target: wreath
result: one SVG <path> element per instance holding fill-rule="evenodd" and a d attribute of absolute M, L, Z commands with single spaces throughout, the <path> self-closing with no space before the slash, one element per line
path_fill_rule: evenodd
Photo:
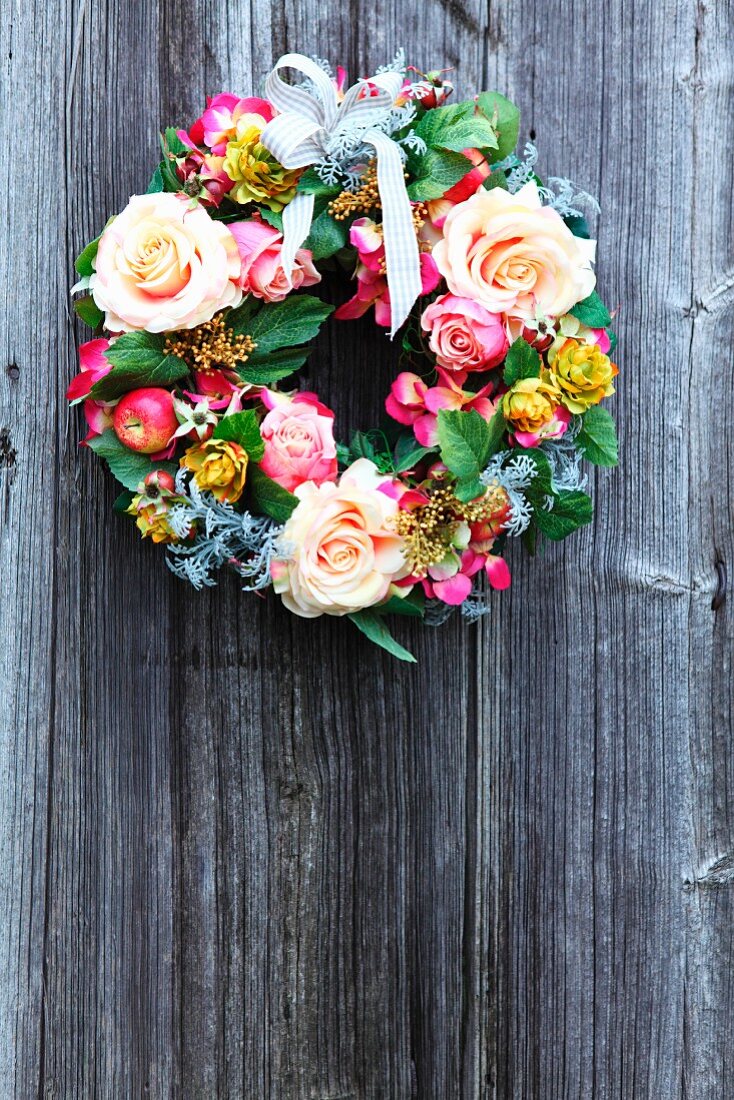
<path fill-rule="evenodd" d="M 167 129 L 161 137 L 162 157 L 145 194 L 135 195 L 78 257 L 75 310 L 95 335 L 80 347 L 80 372 L 69 385 L 68 400 L 82 403 L 89 430 L 83 444 L 103 458 L 123 488 L 114 508 L 134 520 L 142 536 L 164 546 L 171 571 L 201 589 L 225 566 L 236 571 L 248 592 L 272 587 L 289 610 L 301 617 L 348 616 L 370 639 L 405 661 L 414 659 L 391 635 L 386 618 L 406 614 L 439 625 L 457 608 L 472 621 L 490 609 L 490 591 L 511 583 L 503 552 L 507 539 L 520 536 L 532 554 L 541 538 L 561 540 L 593 517 L 581 460 L 608 467 L 618 462 L 614 422 L 601 403 L 614 392 L 612 317 L 595 291 L 595 247 L 581 209 L 597 203 L 563 178 L 539 179 L 534 145 L 517 152 L 519 110 L 496 91 L 457 104 L 448 101 L 453 88 L 442 72 L 419 73 L 399 54 L 394 62 L 345 90 L 344 71 L 295 53 L 282 57 L 266 80 L 264 98 L 215 95 L 190 130 Z M 315 292 L 326 270 L 356 279 L 356 294 L 334 312 L 339 321 L 367 314 L 401 341 L 400 367 L 385 403 L 387 420 L 379 430 L 352 433 L 348 443 L 335 440 L 333 412 L 313 393 L 300 391 L 292 377 L 306 359 L 311 342 L 333 309 Z M 293 83 L 282 78 L 285 67 L 297 72 Z"/>

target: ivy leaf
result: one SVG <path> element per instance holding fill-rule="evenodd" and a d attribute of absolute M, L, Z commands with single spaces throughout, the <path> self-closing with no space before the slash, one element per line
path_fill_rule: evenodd
<path fill-rule="evenodd" d="M 476 410 L 443 410 L 438 411 L 438 436 L 441 458 L 452 473 L 461 480 L 469 480 L 477 477 L 486 466 L 491 454 L 491 438 L 489 425 Z"/>
<path fill-rule="evenodd" d="M 115 478 L 128 490 L 135 491 L 147 475 L 154 470 L 164 470 L 175 477 L 178 467 L 174 462 L 152 462 L 149 456 L 132 451 L 123 445 L 111 428 L 103 433 L 89 440 L 86 445 L 105 460 Z"/>
<path fill-rule="evenodd" d="M 497 92 L 487 91 L 480 94 L 477 101 L 480 111 L 490 120 L 497 138 L 497 144 L 495 152 L 491 159 L 497 161 L 501 160 L 513 152 L 517 144 L 520 120 L 520 113 L 518 108 L 509 100 Z"/>
<path fill-rule="evenodd" d="M 582 420 L 582 428 L 576 439 L 577 447 L 591 463 L 601 466 L 613 467 L 618 465 L 618 444 L 614 420 L 607 410 L 597 405 L 588 409 Z"/>
<path fill-rule="evenodd" d="M 298 498 L 269 477 L 257 466 L 253 466 L 248 471 L 247 481 L 252 502 L 256 510 L 270 517 L 279 523 L 286 523 L 298 503 Z"/>
<path fill-rule="evenodd" d="M 110 401 L 133 389 L 143 386 L 167 386 L 188 374 L 190 370 L 184 361 L 175 356 L 168 355 L 165 350 L 166 339 L 164 335 L 138 331 L 124 334 L 115 341 L 106 352 L 106 357 L 113 366 L 112 371 L 93 386 L 91 396 L 97 400 Z"/>
<path fill-rule="evenodd" d="M 230 315 L 230 325 L 234 319 L 236 333 L 248 333 L 257 345 L 256 350 L 258 357 L 284 347 L 292 347 L 306 343 L 316 336 L 324 320 L 335 308 L 310 295 L 291 295 L 281 302 L 266 304 L 243 322 L 238 310 Z"/>
<path fill-rule="evenodd" d="M 429 148 L 426 153 L 416 159 L 416 179 L 408 186 L 408 194 L 412 201 L 428 201 L 442 197 L 449 189 L 465 177 L 474 165 L 463 153 Z"/>
<path fill-rule="evenodd" d="M 83 322 L 93 329 L 95 329 L 104 321 L 104 313 L 99 309 L 91 295 L 87 295 L 74 301 L 74 310 Z"/>
<path fill-rule="evenodd" d="M 325 210 L 312 221 L 308 237 L 304 243 L 304 247 L 310 249 L 314 262 L 331 257 L 345 246 L 347 239 L 347 228 L 345 224 L 337 221 Z"/>
<path fill-rule="evenodd" d="M 604 328 L 611 323 L 611 315 L 602 302 L 595 290 L 590 295 L 574 306 L 569 312 L 589 328 Z"/>
<path fill-rule="evenodd" d="M 260 432 L 258 420 L 253 409 L 223 417 L 219 422 L 213 433 L 212 438 L 236 443 L 244 449 L 250 458 L 257 462 L 262 459 L 264 452 L 264 444 Z"/>
<path fill-rule="evenodd" d="M 522 379 L 537 377 L 540 375 L 541 361 L 539 353 L 520 336 L 511 346 L 507 354 L 503 375 L 505 383 L 510 387 L 515 382 Z"/>
<path fill-rule="evenodd" d="M 539 531 L 552 541 L 559 541 L 565 538 L 580 527 L 590 522 L 593 515 L 593 507 L 591 499 L 586 493 L 579 491 L 562 491 L 556 495 L 553 510 L 547 511 L 541 508 L 536 509 L 534 515 L 535 522 Z"/>
<path fill-rule="evenodd" d="M 95 271 L 94 263 L 97 253 L 101 234 L 88 244 L 85 247 L 77 258 L 74 265 L 77 273 L 84 277 L 90 277 Z"/>
<path fill-rule="evenodd" d="M 284 348 L 259 357 L 255 352 L 237 371 L 240 378 L 246 383 L 260 385 L 268 385 L 287 377 L 300 368 L 305 362 L 308 356 L 308 349 L 298 349 Z"/>
<path fill-rule="evenodd" d="M 370 641 L 384 649 L 392 655 L 401 660 L 412 663 L 416 663 L 416 658 L 407 650 L 394 640 L 381 615 L 370 609 L 366 609 L 348 616 L 358 629 L 367 636 Z"/>

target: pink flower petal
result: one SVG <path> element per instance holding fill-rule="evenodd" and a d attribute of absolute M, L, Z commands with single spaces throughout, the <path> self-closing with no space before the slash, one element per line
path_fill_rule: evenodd
<path fill-rule="evenodd" d="M 433 582 L 433 589 L 435 597 L 448 605 L 457 606 L 465 600 L 473 588 L 471 579 L 463 574 L 459 573 L 454 577 L 447 580 Z"/>
<path fill-rule="evenodd" d="M 485 568 L 490 586 L 494 589 L 499 590 L 507 589 L 511 583 L 511 575 L 506 561 L 501 557 L 494 555 L 488 555 Z"/>

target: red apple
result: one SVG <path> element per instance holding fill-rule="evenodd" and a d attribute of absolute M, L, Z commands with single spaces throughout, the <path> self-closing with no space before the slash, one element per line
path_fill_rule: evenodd
<path fill-rule="evenodd" d="M 145 454 L 153 454 L 164 449 L 178 427 L 178 421 L 174 411 L 172 394 L 168 390 L 154 387 L 136 389 L 125 395 L 116 406 L 113 417 L 113 426 L 119 440 L 131 450 Z"/>

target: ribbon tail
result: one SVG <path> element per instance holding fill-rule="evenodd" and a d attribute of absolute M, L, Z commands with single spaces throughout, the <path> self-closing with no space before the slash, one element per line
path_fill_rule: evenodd
<path fill-rule="evenodd" d="M 293 199 L 283 208 L 283 242 L 281 250 L 281 263 L 290 287 L 296 253 L 308 236 L 313 216 L 314 204 L 314 194 L 297 193 Z"/>
<path fill-rule="evenodd" d="M 382 222 L 385 251 L 386 272 L 391 306 L 391 324 L 390 335 L 392 339 L 406 319 L 422 288 L 419 250 L 413 220 L 411 204 L 406 190 L 402 160 L 397 146 L 385 133 L 370 130 L 363 139 L 374 147 L 377 155 L 377 180 L 383 216 Z"/>

